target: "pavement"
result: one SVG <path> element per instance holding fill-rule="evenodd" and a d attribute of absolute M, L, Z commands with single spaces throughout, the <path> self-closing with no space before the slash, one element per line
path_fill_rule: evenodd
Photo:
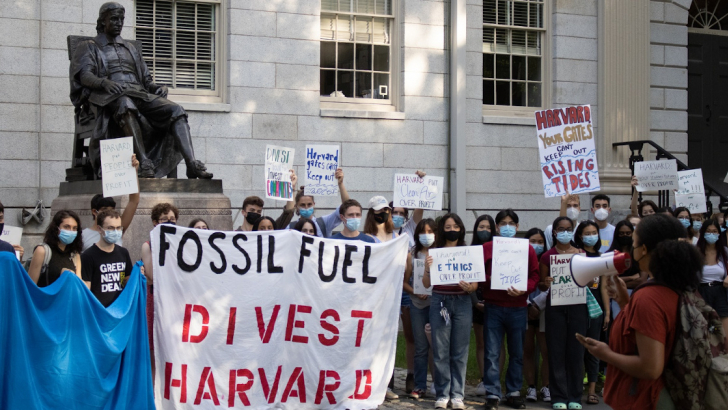
<path fill-rule="evenodd" d="M 417 400 L 411 398 L 405 393 L 406 369 L 395 369 L 395 386 L 394 391 L 401 397 L 398 399 L 384 402 L 378 409 L 388 409 L 407 410 L 424 408 L 425 409 L 434 409 L 435 398 L 430 396 Z M 482 410 L 484 405 L 484 397 L 475 395 L 476 386 L 466 385 L 464 401 L 468 409 Z M 600 404 L 594 405 L 586 404 L 586 396 L 582 400 L 584 410 L 610 410 L 611 408 L 604 403 L 600 396 Z M 547 403 L 539 401 L 534 403 L 530 402 L 526 402 L 526 409 L 551 409 L 551 403 Z M 500 409 L 510 409 L 505 403 L 501 403 Z M 431 379 L 428 374 L 428 389 L 431 384 Z"/>

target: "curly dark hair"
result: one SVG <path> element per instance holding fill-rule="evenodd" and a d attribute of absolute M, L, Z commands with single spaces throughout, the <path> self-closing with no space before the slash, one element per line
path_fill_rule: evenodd
<path fill-rule="evenodd" d="M 77 235 L 74 241 L 70 244 L 66 245 L 66 249 L 70 249 L 71 252 L 76 253 L 81 253 L 83 249 L 82 228 L 81 222 L 79 216 L 74 211 L 68 210 L 59 210 L 54 216 L 45 232 L 44 238 L 43 242 L 47 244 L 52 248 L 58 248 L 60 241 L 59 239 L 60 227 L 65 219 L 69 218 L 73 218 L 77 225 Z"/>
<path fill-rule="evenodd" d="M 703 265 L 704 265 L 703 257 L 695 246 L 683 240 L 663 240 L 657 244 L 651 254 L 649 268 L 655 282 L 663 285 L 679 293 L 689 290 L 696 290 L 701 282 Z"/>

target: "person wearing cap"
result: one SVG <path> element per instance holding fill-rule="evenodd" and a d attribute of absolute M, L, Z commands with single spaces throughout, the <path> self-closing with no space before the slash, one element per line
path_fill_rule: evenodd
<path fill-rule="evenodd" d="M 340 206 L 328 215 L 321 217 L 314 217 L 315 202 L 313 195 L 306 195 L 304 187 L 301 187 L 295 197 L 295 212 L 301 217 L 297 220 L 293 221 L 289 224 L 289 229 L 293 229 L 301 219 L 310 220 L 316 227 L 317 236 L 324 238 L 331 237 L 333 229 L 343 222 L 340 216 Z M 338 182 L 338 186 L 342 203 L 350 199 L 344 184 L 344 171 L 340 168 L 335 171 L 335 176 Z"/>
<path fill-rule="evenodd" d="M 381 243 L 394 239 L 398 236 L 394 231 L 394 225 L 391 216 L 391 209 L 387 200 L 382 196 L 373 196 L 369 202 L 368 211 L 364 226 L 364 232 L 369 235 L 375 238 L 376 242 Z"/>

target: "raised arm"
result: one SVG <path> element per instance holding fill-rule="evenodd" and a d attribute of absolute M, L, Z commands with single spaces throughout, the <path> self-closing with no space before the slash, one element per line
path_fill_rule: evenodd
<path fill-rule="evenodd" d="M 125 233 L 131 224 L 136 211 L 140 201 L 140 194 L 138 191 L 137 193 L 129 195 L 129 200 L 127 205 L 121 217 L 123 232 Z M 139 162 L 136 158 L 136 154 L 132 154 L 132 165 L 138 174 L 139 168 Z M 137 175 L 137 183 L 139 187 L 139 180 Z"/>
<path fill-rule="evenodd" d="M 638 180 L 636 176 L 632 176 L 631 181 L 632 191 L 631 206 L 630 204 L 631 213 L 635 215 L 638 215 L 638 198 L 639 194 L 635 187 L 637 186 L 638 182 Z"/>
<path fill-rule="evenodd" d="M 339 192 L 340 190 L 340 195 L 342 203 L 350 199 L 349 195 L 346 189 L 344 182 L 344 174 L 343 170 L 340 168 L 335 171 L 335 176 L 338 182 Z"/>

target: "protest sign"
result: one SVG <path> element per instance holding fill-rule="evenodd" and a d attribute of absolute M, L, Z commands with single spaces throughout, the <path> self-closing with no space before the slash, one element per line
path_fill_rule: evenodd
<path fill-rule="evenodd" d="M 691 214 L 698 213 L 703 213 L 707 212 L 707 207 L 706 198 L 704 194 L 679 194 L 675 193 L 675 207 L 684 207 L 688 209 Z"/>
<path fill-rule="evenodd" d="M 21 241 L 23 232 L 23 228 L 5 225 L 0 233 L 0 239 L 13 245 L 19 245 Z"/>
<path fill-rule="evenodd" d="M 210 409 L 222 407 L 261 409 L 370 409 L 382 404 L 394 365 L 403 277 L 407 256 L 408 239 L 404 236 L 382 244 L 333 240 L 304 235 L 296 231 L 228 232 L 193 230 L 177 226 L 159 225 L 151 233 L 155 276 L 154 297 L 155 307 L 154 338 L 156 365 L 156 403 L 158 409 Z"/>
<path fill-rule="evenodd" d="M 485 282 L 485 272 L 482 246 L 464 246 L 460 247 L 454 247 L 430 249 L 428 255 L 433 257 L 433 263 L 430 270 L 431 285 L 457 284 L 461 281 L 472 282 Z"/>
<path fill-rule="evenodd" d="M 500 290 L 507 290 L 512 287 L 521 291 L 527 291 L 529 251 L 530 245 L 528 239 L 495 236 L 493 240 L 492 269 L 491 278 L 491 289 Z"/>
<path fill-rule="evenodd" d="M 393 203 L 395 207 L 412 208 L 434 210 L 442 210 L 444 177 L 427 176 L 422 178 L 415 174 L 395 174 L 394 179 L 394 194 Z"/>
<path fill-rule="evenodd" d="M 306 179 L 305 192 L 307 195 L 324 196 L 334 196 L 339 194 L 338 182 L 335 177 L 335 173 L 339 166 L 339 146 L 333 145 L 306 145 Z"/>
<path fill-rule="evenodd" d="M 702 169 L 693 169 L 691 170 L 678 171 L 678 183 L 679 187 L 676 193 L 681 195 L 690 194 L 704 194 L 704 184 L 703 180 Z"/>
<path fill-rule="evenodd" d="M 590 107 L 588 104 L 563 108 L 539 111 L 535 112 L 541 171 L 545 197 L 552 197 L 563 196 L 568 192 L 575 194 L 591 192 L 600 190 L 600 184 Z"/>
<path fill-rule="evenodd" d="M 586 296 L 587 288 L 578 286 L 573 280 L 570 268 L 570 261 L 574 254 L 561 254 L 557 255 L 551 255 L 550 259 L 551 263 L 550 270 L 550 276 L 554 279 L 550 289 L 551 295 L 551 306 L 556 306 L 582 304 L 586 304 Z"/>
<path fill-rule="evenodd" d="M 293 166 L 293 161 L 295 150 L 291 148 L 268 145 L 266 147 L 265 166 L 266 198 L 289 201 L 293 198 L 293 190 L 290 175 L 290 171 Z"/>
<path fill-rule="evenodd" d="M 638 184 L 635 188 L 639 192 L 679 189 L 678 178 L 677 164 L 675 160 L 659 160 L 655 161 L 646 161 L 634 163 L 634 174 L 638 180 Z"/>
<path fill-rule="evenodd" d="M 103 193 L 104 197 L 110 197 L 123 195 L 134 194 L 139 192 L 138 182 L 136 169 L 132 165 L 132 155 L 134 154 L 133 141 L 133 137 L 124 137 L 122 138 L 108 139 L 100 141 L 100 157 L 102 169 L 102 179 Z"/>
<path fill-rule="evenodd" d="M 425 259 L 412 259 L 413 263 L 413 287 L 415 295 L 432 295 L 432 285 L 429 287 L 425 287 L 423 283 L 423 279 L 425 268 Z"/>

